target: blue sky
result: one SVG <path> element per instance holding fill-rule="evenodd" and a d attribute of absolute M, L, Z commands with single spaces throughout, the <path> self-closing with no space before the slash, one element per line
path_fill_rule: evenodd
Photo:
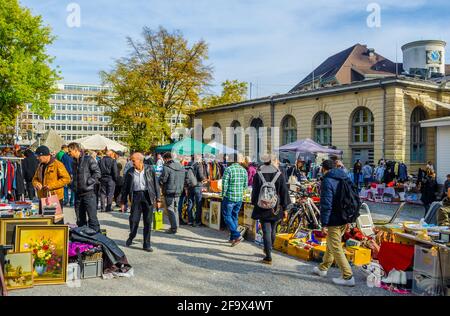
<path fill-rule="evenodd" d="M 209 44 L 210 56 L 208 63 L 214 67 L 214 85 L 211 92 L 220 92 L 220 83 L 229 78 L 254 83 L 253 97 L 286 92 L 329 56 L 357 43 L 366 44 L 382 55 L 395 61 L 396 57 L 401 61 L 401 46 L 410 41 L 425 39 L 441 39 L 450 43 L 450 1 L 442 0 L 429 1 L 423 0 L 380 0 L 376 1 L 356 0 L 153 0 L 20 0 L 21 4 L 30 8 L 34 14 L 42 15 L 46 24 L 51 26 L 57 39 L 49 49 L 50 54 L 56 57 L 55 64 L 59 66 L 65 83 L 99 83 L 98 71 L 111 69 L 115 59 L 125 56 L 129 51 L 126 42 L 127 35 L 138 40 L 143 26 L 155 28 L 161 25 L 170 30 L 180 29 L 191 43 L 203 39 Z M 369 14 L 366 10 L 368 3 L 379 3 L 381 10 L 381 28 L 368 28 L 366 21 Z M 81 9 L 81 28 L 70 28 L 67 24 L 67 5 L 73 2 L 79 4 Z"/>

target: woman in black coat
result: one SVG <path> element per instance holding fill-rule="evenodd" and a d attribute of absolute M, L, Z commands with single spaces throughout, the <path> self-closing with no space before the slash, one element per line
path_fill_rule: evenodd
<path fill-rule="evenodd" d="M 285 211 L 290 202 L 289 193 L 285 177 L 276 167 L 271 164 L 271 156 L 265 155 L 262 159 L 264 163 L 261 167 L 258 168 L 258 171 L 254 178 L 252 194 L 252 203 L 254 207 L 252 218 L 255 220 L 259 220 L 263 231 L 264 247 L 265 257 L 262 262 L 266 264 L 271 264 L 272 260 L 271 253 L 273 244 L 275 240 L 276 232 L 275 228 L 277 222 L 281 220 L 285 215 Z M 273 180 L 278 172 L 279 176 L 275 183 L 276 190 L 278 194 L 278 203 L 274 210 L 280 210 L 277 212 L 271 209 L 263 209 L 258 206 L 258 199 L 263 182 L 260 176 L 260 172 L 267 183 Z"/>
<path fill-rule="evenodd" d="M 436 193 L 438 190 L 438 185 L 436 181 L 436 176 L 433 171 L 429 170 L 426 175 L 423 179 L 421 183 L 421 201 L 423 202 L 425 209 L 425 216 L 428 211 L 431 205 L 435 200 L 436 202 Z"/>

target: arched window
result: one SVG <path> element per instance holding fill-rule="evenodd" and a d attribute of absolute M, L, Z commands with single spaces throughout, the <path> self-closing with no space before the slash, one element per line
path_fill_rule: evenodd
<path fill-rule="evenodd" d="M 352 139 L 353 143 L 358 144 L 356 143 L 365 144 L 374 144 L 374 118 L 372 113 L 369 109 L 365 108 L 359 108 L 354 114 L 352 120 Z"/>
<path fill-rule="evenodd" d="M 215 141 L 221 143 L 222 143 L 222 136 L 220 130 L 221 132 L 221 125 L 219 123 L 215 122 L 213 125 L 213 132 L 211 136 L 211 141 Z"/>
<path fill-rule="evenodd" d="M 282 121 L 282 145 L 284 145 L 292 143 L 296 141 L 297 139 L 297 123 L 294 117 L 290 115 L 287 115 Z"/>
<path fill-rule="evenodd" d="M 256 133 L 256 146 L 252 148 L 254 148 L 256 152 L 251 153 L 256 156 L 251 156 L 252 161 L 260 161 L 261 152 L 262 148 L 262 144 L 263 140 L 260 136 L 260 130 L 264 125 L 262 120 L 258 118 L 257 119 L 253 119 L 250 125 L 251 127 L 255 129 Z"/>
<path fill-rule="evenodd" d="M 426 160 L 425 153 L 426 141 L 426 137 L 425 128 L 420 127 L 420 121 L 426 120 L 426 115 L 424 110 L 420 107 L 416 107 L 412 113 L 411 118 L 411 122 L 410 126 L 411 130 L 411 149 L 410 153 L 412 162 L 423 162 Z"/>
<path fill-rule="evenodd" d="M 332 145 L 332 122 L 331 118 L 328 113 L 324 112 L 320 112 L 315 116 L 313 124 L 314 128 L 314 140 L 318 143 L 325 146 L 329 146 Z"/>
<path fill-rule="evenodd" d="M 237 121 L 233 121 L 231 125 L 231 128 L 233 128 L 233 135 L 234 139 L 233 144 L 233 149 L 237 151 L 239 151 L 241 141 L 242 133 L 241 124 Z"/>

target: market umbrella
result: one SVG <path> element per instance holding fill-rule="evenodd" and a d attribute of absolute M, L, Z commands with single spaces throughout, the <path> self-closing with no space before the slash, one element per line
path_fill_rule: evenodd
<path fill-rule="evenodd" d="M 118 151 L 122 151 L 123 152 L 127 151 L 127 148 L 121 144 L 115 141 L 98 134 L 90 136 L 73 141 L 79 143 L 80 143 L 83 148 L 87 150 L 103 150 L 106 148 L 110 150 Z"/>
<path fill-rule="evenodd" d="M 160 153 L 163 152 L 174 152 L 180 155 L 208 154 L 215 155 L 217 151 L 216 149 L 208 145 L 194 139 L 190 138 L 186 138 L 176 143 L 163 146 L 156 148 L 156 152 Z"/>
<path fill-rule="evenodd" d="M 300 153 L 323 153 L 335 155 L 342 155 L 344 151 L 332 149 L 321 145 L 317 143 L 310 139 L 306 139 L 304 140 L 300 140 L 290 144 L 285 145 L 277 149 L 279 151 L 284 151 Z"/>
<path fill-rule="evenodd" d="M 40 142 L 36 141 L 30 148 L 32 151 L 36 150 L 39 145 L 43 145 L 48 147 L 49 148 L 51 152 L 59 152 L 61 149 L 61 147 L 64 143 L 64 139 L 55 131 L 53 129 L 49 129 L 43 136 Z"/>
<path fill-rule="evenodd" d="M 227 154 L 225 155 L 230 155 L 238 153 L 235 149 L 228 147 L 222 144 L 215 141 L 214 141 L 207 144 L 218 151 L 218 153 Z"/>

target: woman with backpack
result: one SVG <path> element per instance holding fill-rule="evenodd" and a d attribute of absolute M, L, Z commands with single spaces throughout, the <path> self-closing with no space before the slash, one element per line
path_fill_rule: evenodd
<path fill-rule="evenodd" d="M 287 218 L 287 214 L 286 210 L 290 202 L 288 189 L 284 175 L 271 162 L 276 160 L 269 155 L 264 155 L 261 159 L 263 163 L 258 169 L 253 181 L 252 202 L 254 209 L 251 217 L 255 220 L 259 220 L 263 231 L 264 247 L 265 256 L 261 263 L 272 265 L 272 249 L 276 234 L 275 228 L 277 223 L 283 218 Z"/>

